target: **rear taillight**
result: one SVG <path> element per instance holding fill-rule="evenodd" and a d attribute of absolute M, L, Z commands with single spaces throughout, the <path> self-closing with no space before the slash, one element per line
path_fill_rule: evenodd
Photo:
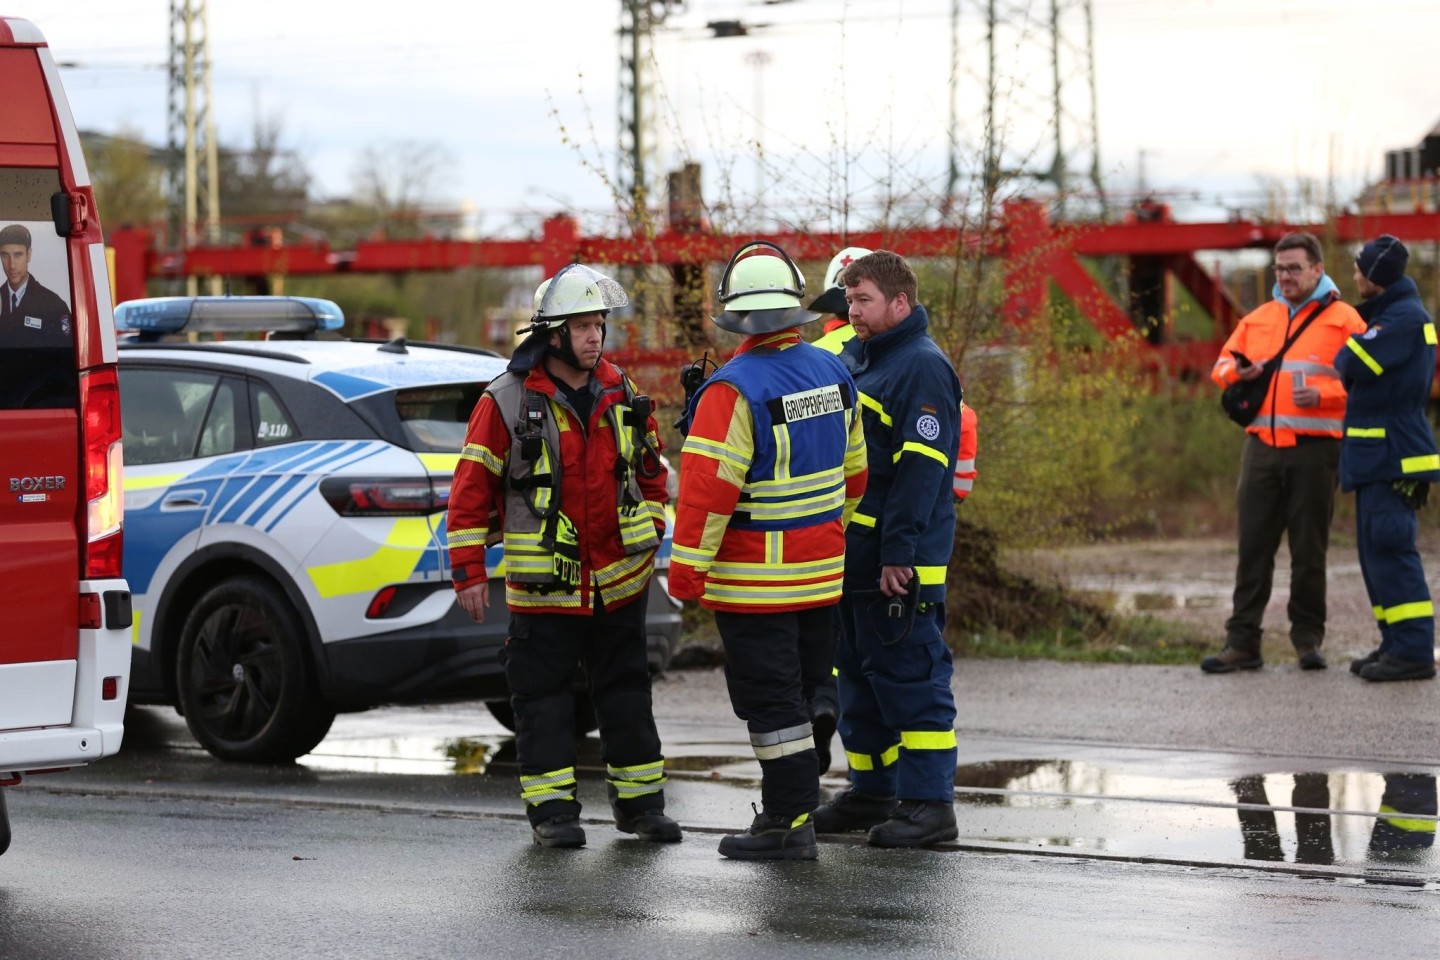
<path fill-rule="evenodd" d="M 123 503 L 121 421 L 117 370 L 111 366 L 83 372 L 81 378 L 81 420 L 86 512 L 85 519 L 86 544 L 82 569 L 85 579 L 108 579 L 121 577 Z"/>
<path fill-rule="evenodd" d="M 321 482 L 319 491 L 336 512 L 343 516 L 422 516 L 444 511 L 448 506 L 449 480 L 437 484 L 426 478 L 405 478 L 399 479 L 330 477 Z"/>

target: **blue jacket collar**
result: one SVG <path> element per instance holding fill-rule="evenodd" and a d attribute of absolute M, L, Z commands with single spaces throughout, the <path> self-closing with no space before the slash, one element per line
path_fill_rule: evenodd
<path fill-rule="evenodd" d="M 1403 275 L 1399 280 L 1389 286 L 1380 294 L 1363 302 L 1357 307 L 1357 311 L 1368 323 L 1372 318 L 1381 314 L 1390 306 L 1401 299 L 1419 296 L 1418 288 L 1413 279 Z"/>
<path fill-rule="evenodd" d="M 1272 296 L 1276 300 L 1287 306 L 1290 318 L 1293 319 L 1299 310 L 1311 303 L 1321 299 L 1333 293 L 1338 294 L 1338 288 L 1334 282 L 1327 274 L 1323 274 L 1315 289 L 1306 300 L 1299 304 L 1292 304 L 1282 294 L 1277 281 L 1272 288 Z"/>
<path fill-rule="evenodd" d="M 853 353 L 857 363 L 856 370 L 864 369 L 868 364 L 872 356 L 878 356 L 928 331 L 928 316 L 924 307 L 917 304 L 909 315 L 893 328 L 869 340 L 861 340 L 857 335 L 845 344 L 846 354 Z"/>

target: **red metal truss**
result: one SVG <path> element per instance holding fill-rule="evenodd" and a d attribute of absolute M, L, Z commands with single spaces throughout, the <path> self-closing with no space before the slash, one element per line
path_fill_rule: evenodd
<path fill-rule="evenodd" d="M 1343 215 L 1326 224 L 1298 224 L 1236 220 L 1220 223 L 1176 223 L 1162 205 L 1150 205 L 1126 222 L 1109 224 L 1052 223 L 1043 202 L 1007 202 L 992 233 L 943 227 L 839 234 L 788 231 L 764 235 L 800 260 L 824 260 L 845 245 L 892 249 L 909 257 L 940 257 L 962 252 L 1004 260 L 1004 317 L 1022 324 L 1044 314 L 1052 282 L 1098 330 L 1113 338 L 1133 336 L 1136 328 L 1129 311 L 1098 282 L 1081 258 L 1120 257 L 1161 257 L 1166 268 L 1214 318 L 1218 336 L 1233 328 L 1239 313 L 1224 287 L 1194 259 L 1197 252 L 1269 247 L 1292 230 L 1307 230 L 1351 244 L 1388 232 L 1408 241 L 1440 241 L 1440 213 Z M 547 275 L 574 261 L 619 265 L 689 265 L 725 262 L 740 244 L 758 237 L 701 230 L 667 230 L 648 237 L 581 236 L 576 220 L 563 215 L 545 220 L 539 239 L 457 240 L 428 239 L 360 242 L 352 250 L 336 251 L 324 244 L 204 246 L 170 254 L 156 249 L 154 237 L 146 230 L 122 229 L 112 235 L 116 302 L 144 296 L 148 279 L 215 276 L 258 277 L 284 275 L 452 270 L 467 267 L 541 267 Z"/>

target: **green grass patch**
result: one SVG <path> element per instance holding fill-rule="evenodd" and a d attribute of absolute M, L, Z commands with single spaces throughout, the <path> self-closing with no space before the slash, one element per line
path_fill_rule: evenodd
<path fill-rule="evenodd" d="M 1078 662 L 1153 664 L 1194 664 L 1217 647 L 1214 638 L 1197 627 L 1148 616 L 1112 616 L 1099 620 L 1076 620 L 1057 626 L 1017 633 L 1004 632 L 991 628 L 949 638 L 952 648 L 959 656 L 971 658 L 1041 659 Z"/>

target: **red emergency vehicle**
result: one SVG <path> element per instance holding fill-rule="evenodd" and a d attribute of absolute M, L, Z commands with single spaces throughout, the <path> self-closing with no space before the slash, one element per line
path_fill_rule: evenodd
<path fill-rule="evenodd" d="M 86 164 L 53 58 L 39 29 L 25 20 L 0 17 L 0 89 L 5 90 L 0 133 L 0 365 L 0 583 L 4 589 L 0 619 L 0 788 L 15 786 L 30 775 L 87 764 L 120 749 L 129 673 L 132 617 L 128 587 L 121 574 L 122 538 L 121 438 L 116 343 L 106 255 Z M 0 854 L 11 838 L 4 789 L 0 789 Z"/>

